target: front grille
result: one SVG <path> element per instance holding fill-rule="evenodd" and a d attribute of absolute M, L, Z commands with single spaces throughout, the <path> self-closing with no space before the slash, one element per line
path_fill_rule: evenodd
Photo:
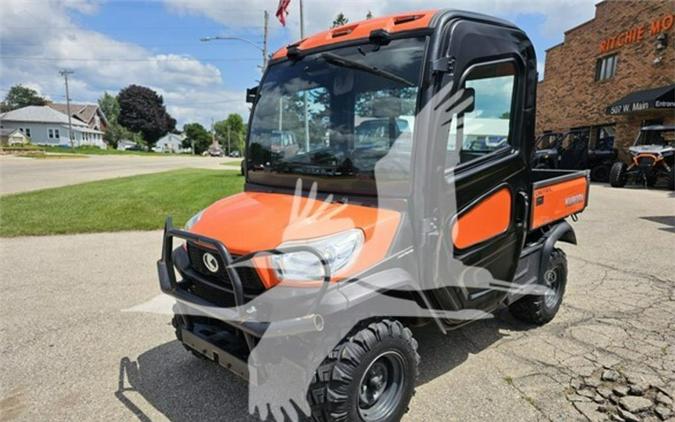
<path fill-rule="evenodd" d="M 637 162 L 639 167 L 648 168 L 653 166 L 654 162 L 654 158 L 650 156 L 642 156 L 638 157 Z"/>
<path fill-rule="evenodd" d="M 191 268 L 213 284 L 232 289 L 232 284 L 226 271 L 224 263 L 219 254 L 214 250 L 199 246 L 192 243 L 188 242 L 187 247 Z M 258 294 L 264 291 L 264 286 L 263 286 L 256 270 L 251 267 L 244 267 L 236 269 L 246 294 Z M 204 255 L 210 253 L 217 260 L 217 270 L 214 274 L 205 264 Z M 238 257 L 233 255 L 233 260 Z"/>

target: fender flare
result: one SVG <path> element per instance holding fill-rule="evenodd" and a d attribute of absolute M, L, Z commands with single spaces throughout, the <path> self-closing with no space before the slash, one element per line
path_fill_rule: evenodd
<path fill-rule="evenodd" d="M 576 245 L 577 243 L 576 235 L 571 225 L 567 221 L 562 221 L 554 225 L 551 230 L 545 235 L 546 239 L 542 248 L 539 269 L 538 280 L 543 280 L 544 275 L 551 254 L 557 241 L 560 241 Z"/>

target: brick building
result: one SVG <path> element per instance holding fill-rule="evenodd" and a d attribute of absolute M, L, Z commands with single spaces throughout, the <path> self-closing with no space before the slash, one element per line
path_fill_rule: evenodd
<path fill-rule="evenodd" d="M 595 18 L 565 32 L 564 42 L 548 49 L 546 55 L 544 78 L 538 85 L 536 133 L 563 132 L 575 128 L 588 135 L 592 146 L 600 140 L 613 140 L 621 158 L 626 159 L 626 148 L 634 141 L 640 127 L 647 124 L 675 124 L 675 101 L 673 97 L 675 90 L 675 41 L 674 2 L 670 0 L 628 1 L 607 0 L 596 4 Z"/>

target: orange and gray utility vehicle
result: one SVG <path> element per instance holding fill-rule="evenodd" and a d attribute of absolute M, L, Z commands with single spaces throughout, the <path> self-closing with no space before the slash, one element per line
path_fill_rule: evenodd
<path fill-rule="evenodd" d="M 561 306 L 567 280 L 567 260 L 557 242 L 577 243 L 568 218 L 574 219 L 588 205 L 589 171 L 532 169 L 531 162 L 534 135 L 537 63 L 533 46 L 524 32 L 509 22 L 479 14 L 448 10 L 429 10 L 376 18 L 327 30 L 279 50 L 273 56 L 258 87 L 246 92 L 253 105 L 246 142 L 244 192 L 220 200 L 197 214 L 180 230 L 167 219 L 158 271 L 162 291 L 178 299 L 173 322 L 178 340 L 193 354 L 210 359 L 258 385 L 270 380 L 270 360 L 258 366 L 250 357 L 260 358 L 266 336 L 305 350 L 283 358 L 301 366 L 321 354 L 304 392 L 314 420 L 395 421 L 405 413 L 414 391 L 419 359 L 411 328 L 430 322 L 442 333 L 506 305 L 516 318 L 535 325 L 550 322 Z M 380 306 L 384 297 L 401 306 Z"/>

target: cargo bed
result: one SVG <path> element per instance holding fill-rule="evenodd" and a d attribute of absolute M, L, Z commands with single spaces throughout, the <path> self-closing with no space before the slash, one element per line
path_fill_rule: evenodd
<path fill-rule="evenodd" d="M 532 169 L 532 208 L 529 225 L 530 230 L 534 230 L 581 212 L 585 209 L 588 203 L 588 194 L 590 179 L 589 170 L 568 170 Z"/>

